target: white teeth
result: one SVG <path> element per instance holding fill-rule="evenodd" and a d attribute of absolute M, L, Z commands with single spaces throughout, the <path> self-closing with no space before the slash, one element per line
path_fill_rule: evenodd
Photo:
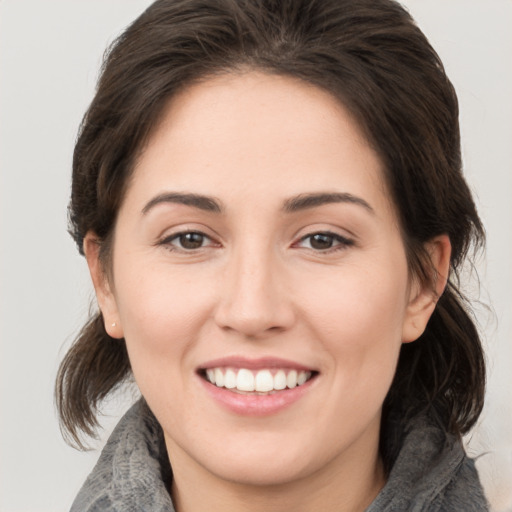
<path fill-rule="evenodd" d="M 287 387 L 289 388 L 293 388 L 297 386 L 297 371 L 293 370 L 289 372 L 287 376 Z"/>
<path fill-rule="evenodd" d="M 215 381 L 217 386 L 219 387 L 223 387 L 224 385 L 224 375 L 221 369 L 220 368 L 216 368 L 215 371 Z"/>
<path fill-rule="evenodd" d="M 250 370 L 244 369 L 240 369 L 238 372 L 236 384 L 236 388 L 241 391 L 254 391 L 255 387 L 254 388 L 255 381 L 254 376 Z M 217 383 L 216 381 L 216 385 L 219 386 Z"/>
<path fill-rule="evenodd" d="M 274 377 L 274 389 L 278 390 L 282 390 L 286 388 L 287 382 L 286 375 L 284 371 L 283 370 L 279 370 Z"/>
<path fill-rule="evenodd" d="M 231 389 L 236 388 L 237 382 L 237 378 L 236 374 L 233 370 L 229 369 L 225 372 L 224 379 L 224 385 L 227 389 Z"/>
<path fill-rule="evenodd" d="M 307 374 L 305 371 L 301 371 L 298 375 L 297 380 L 297 385 L 299 386 L 305 383 L 308 377 L 307 378 Z"/>
<path fill-rule="evenodd" d="M 265 369 L 254 372 L 248 369 L 241 369 L 223 368 L 219 367 L 214 369 L 212 368 L 206 370 L 206 376 L 207 380 L 218 387 L 224 387 L 228 389 L 234 389 L 244 392 L 252 392 L 265 393 L 283 390 L 287 388 L 291 389 L 301 385 L 308 381 L 312 374 L 308 371 L 285 370 L 281 369 L 277 370 L 273 376 L 271 369 Z"/>
<path fill-rule="evenodd" d="M 259 392 L 266 392 L 270 391 L 274 389 L 274 379 L 272 375 L 269 370 L 262 370 L 257 372 L 255 380 L 255 390 Z"/>

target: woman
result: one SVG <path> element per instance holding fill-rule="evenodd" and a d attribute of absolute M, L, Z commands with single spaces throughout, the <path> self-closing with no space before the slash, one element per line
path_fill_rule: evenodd
<path fill-rule="evenodd" d="M 460 439 L 478 419 L 483 403 L 485 368 L 478 334 L 457 286 L 457 274 L 471 246 L 483 243 L 483 229 L 461 170 L 457 99 L 435 52 L 404 9 L 392 1 L 161 0 L 154 3 L 114 44 L 104 65 L 97 92 L 84 120 L 75 150 L 70 215 L 72 233 L 89 266 L 101 311 L 87 324 L 62 363 L 57 382 L 57 399 L 63 425 L 77 444 L 81 433 L 94 434 L 97 406 L 107 394 L 133 376 L 142 396 L 119 424 L 75 502 L 72 510 L 306 510 L 487 510 L 473 462 L 465 456 Z"/>

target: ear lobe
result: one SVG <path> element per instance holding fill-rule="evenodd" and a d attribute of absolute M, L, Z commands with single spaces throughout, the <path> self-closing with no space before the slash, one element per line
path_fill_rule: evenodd
<path fill-rule="evenodd" d="M 441 235 L 428 242 L 425 247 L 430 257 L 432 273 L 432 276 L 429 282 L 423 283 L 417 281 L 411 285 L 410 296 L 403 325 L 402 338 L 402 343 L 412 342 L 419 338 L 423 333 L 440 297 L 444 291 L 448 280 L 450 266 L 451 248 L 451 244 L 448 235 Z"/>
<path fill-rule="evenodd" d="M 103 317 L 105 330 L 112 338 L 121 338 L 124 336 L 120 320 L 116 301 L 110 285 L 108 277 L 104 270 L 99 256 L 100 250 L 100 244 L 96 235 L 92 232 L 88 232 L 84 239 L 84 251 L 89 270 L 93 283 L 98 304 Z"/>

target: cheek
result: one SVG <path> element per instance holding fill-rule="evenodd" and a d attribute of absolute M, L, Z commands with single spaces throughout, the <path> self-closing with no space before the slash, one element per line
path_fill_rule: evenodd
<path fill-rule="evenodd" d="M 398 261 L 397 266 L 402 267 L 404 271 L 386 272 L 378 266 L 351 266 L 325 276 L 317 276 L 312 280 L 315 285 L 315 293 L 304 289 L 302 294 L 311 298 L 304 302 L 305 306 L 304 310 L 309 311 L 311 316 L 316 318 L 316 322 L 325 326 L 325 331 L 333 333 L 346 334 L 348 339 L 357 339 L 364 344 L 367 340 L 359 336 L 366 332 L 380 333 L 383 339 L 400 335 L 407 304 L 407 273 L 405 262 L 401 265 Z"/>
<path fill-rule="evenodd" d="M 384 386 L 389 385 L 393 377 L 401 344 L 402 328 L 405 316 L 407 287 L 406 270 L 392 275 L 384 273 L 378 268 L 372 269 L 368 267 L 364 269 L 350 268 L 336 279 L 316 280 L 317 292 L 314 300 L 309 300 L 304 307 L 304 316 L 309 318 L 310 329 L 314 330 L 316 339 L 321 340 L 323 349 L 331 359 L 332 364 L 341 371 L 335 373 L 341 387 L 351 386 L 354 392 L 360 391 L 362 396 L 370 388 L 379 382 Z"/>
<path fill-rule="evenodd" d="M 167 370 L 183 365 L 187 365 L 188 358 L 211 314 L 211 287 L 198 286 L 201 280 L 192 280 L 189 276 L 176 272 L 170 273 L 168 268 L 156 266 L 147 270 L 138 278 L 133 272 L 125 272 L 123 276 L 119 275 L 118 281 L 122 285 L 116 290 L 120 318 L 134 375 L 142 391 L 144 387 L 143 379 L 147 376 L 156 381 L 161 373 L 166 380 L 179 376 L 178 372 L 171 373 Z"/>

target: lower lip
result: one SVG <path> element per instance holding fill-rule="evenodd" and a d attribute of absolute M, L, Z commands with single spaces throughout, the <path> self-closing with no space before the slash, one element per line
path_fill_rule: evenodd
<path fill-rule="evenodd" d="M 295 403 L 309 391 L 313 382 L 317 377 L 316 375 L 305 383 L 294 388 L 275 392 L 267 395 L 245 394 L 237 393 L 222 387 L 218 387 L 201 377 L 199 377 L 205 389 L 216 402 L 230 411 L 239 415 L 252 416 L 266 416 L 275 414 L 285 409 Z"/>

